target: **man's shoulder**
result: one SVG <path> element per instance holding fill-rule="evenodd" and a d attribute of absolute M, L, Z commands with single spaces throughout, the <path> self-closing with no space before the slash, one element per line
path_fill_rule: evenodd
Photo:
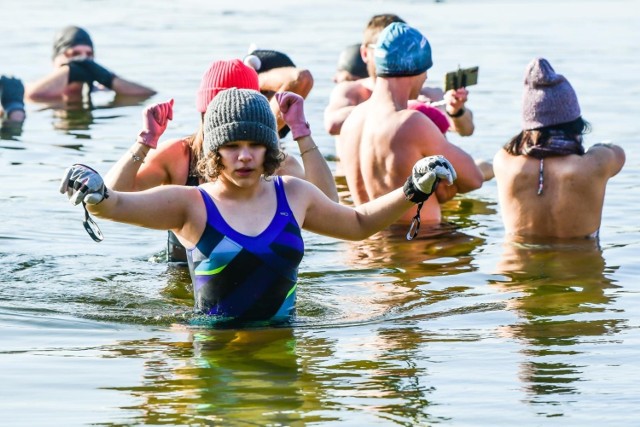
<path fill-rule="evenodd" d="M 340 94 L 340 95 L 359 100 L 358 103 L 362 102 L 370 97 L 371 93 L 371 89 L 366 83 L 365 79 L 361 79 L 354 81 L 344 81 L 336 84 L 332 90 L 332 94 Z"/>

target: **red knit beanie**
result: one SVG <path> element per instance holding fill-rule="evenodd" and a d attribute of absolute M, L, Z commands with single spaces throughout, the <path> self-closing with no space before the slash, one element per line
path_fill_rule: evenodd
<path fill-rule="evenodd" d="M 450 126 L 449 120 L 447 118 L 444 113 L 437 108 L 419 101 L 413 100 L 408 101 L 408 109 L 415 110 L 420 112 L 427 116 L 439 129 L 444 135 L 447 132 Z"/>
<path fill-rule="evenodd" d="M 234 87 L 241 89 L 251 89 L 259 91 L 259 85 L 257 72 L 252 68 L 246 65 L 239 59 L 225 60 L 214 61 L 209 68 L 203 75 L 196 99 L 196 107 L 199 112 L 205 113 L 210 102 L 220 91 Z"/>

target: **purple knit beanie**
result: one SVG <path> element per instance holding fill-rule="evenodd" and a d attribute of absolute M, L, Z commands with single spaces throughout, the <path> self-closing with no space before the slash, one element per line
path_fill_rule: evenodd
<path fill-rule="evenodd" d="M 522 117 L 522 130 L 530 130 L 570 122 L 580 117 L 581 113 L 576 93 L 564 76 L 556 73 L 547 60 L 542 58 L 535 58 L 526 68 L 524 82 Z"/>

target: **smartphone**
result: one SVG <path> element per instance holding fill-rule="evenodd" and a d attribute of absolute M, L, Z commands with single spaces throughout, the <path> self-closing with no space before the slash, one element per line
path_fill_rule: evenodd
<path fill-rule="evenodd" d="M 445 75 L 445 80 L 444 84 L 445 88 L 445 92 L 452 89 L 456 89 L 473 85 L 477 84 L 479 67 L 476 66 L 464 69 L 459 68 L 455 71 L 449 72 Z"/>

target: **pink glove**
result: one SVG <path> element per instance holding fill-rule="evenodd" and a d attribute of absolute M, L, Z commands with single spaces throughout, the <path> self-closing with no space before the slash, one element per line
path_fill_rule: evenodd
<path fill-rule="evenodd" d="M 170 101 L 149 106 L 144 109 L 142 113 L 143 119 L 143 126 L 136 140 L 138 143 L 149 146 L 150 148 L 155 149 L 159 139 L 166 129 L 169 120 L 172 120 L 173 116 L 173 107 L 174 101 L 172 98 Z"/>
<path fill-rule="evenodd" d="M 311 135 L 310 128 L 304 114 L 304 100 L 301 96 L 291 92 L 278 92 L 275 95 L 277 101 L 285 123 L 290 127 L 293 139 L 296 140 L 303 137 Z"/>

